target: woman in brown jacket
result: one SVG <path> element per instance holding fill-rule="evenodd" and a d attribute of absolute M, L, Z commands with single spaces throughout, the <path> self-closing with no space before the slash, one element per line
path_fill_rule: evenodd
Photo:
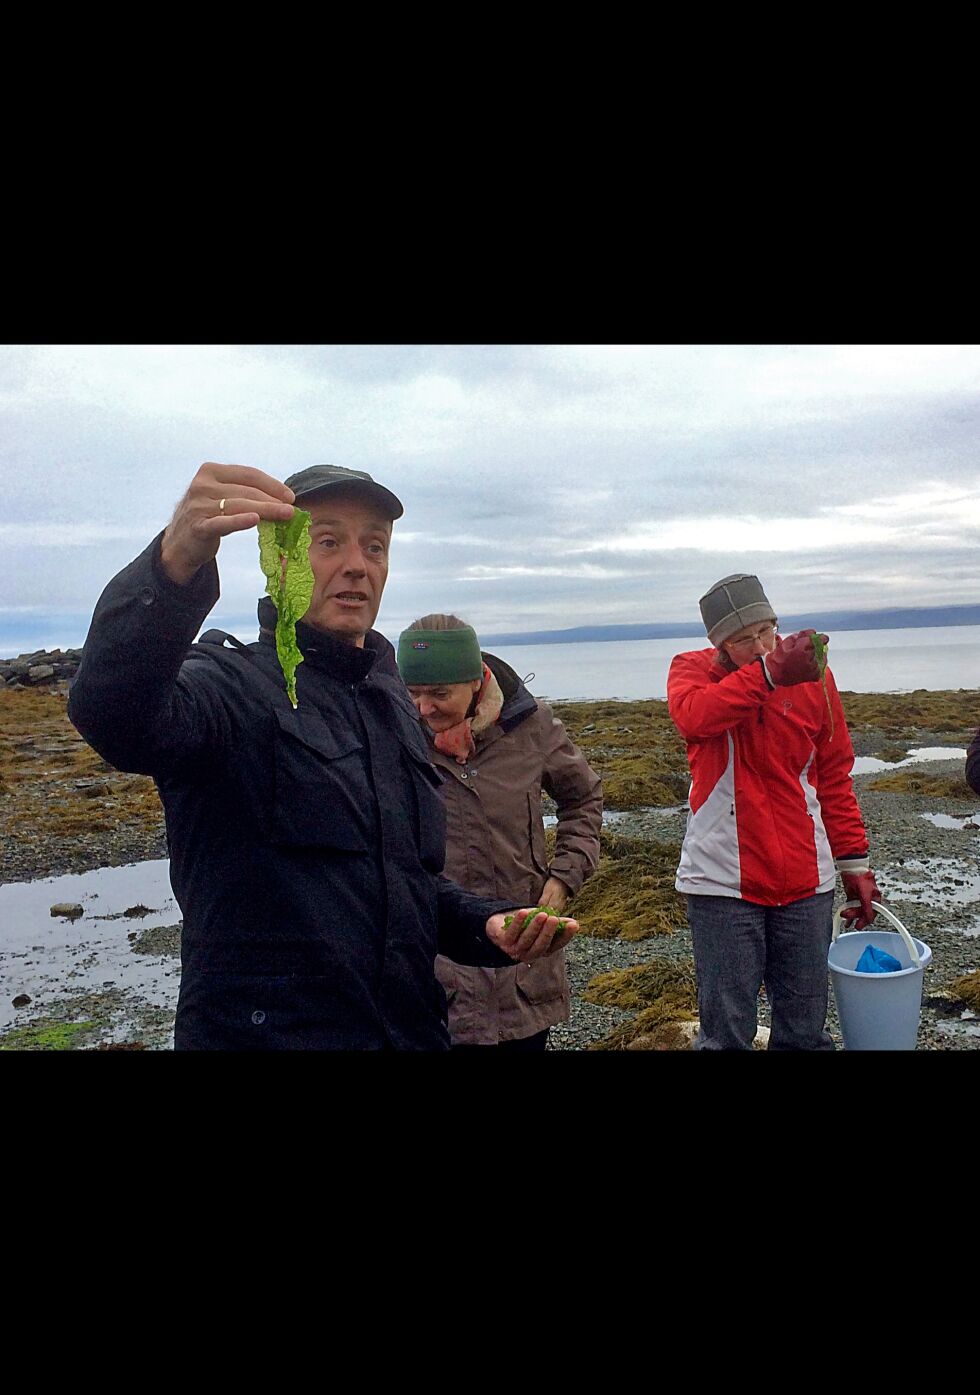
<path fill-rule="evenodd" d="M 476 632 L 456 616 L 435 614 L 414 621 L 398 640 L 398 666 L 431 742 L 431 759 L 444 776 L 443 790 L 447 819 L 446 874 L 471 892 L 514 899 L 514 904 L 551 906 L 560 911 L 597 867 L 602 813 L 601 781 L 547 705 L 532 696 L 512 668 L 496 656 L 481 652 Z M 472 968 L 438 955 L 435 971 L 447 995 L 452 1048 L 545 1049 L 551 1026 L 570 1017 L 570 990 L 563 951 L 538 962 L 500 969 Z M 555 852 L 548 859 L 541 806 L 542 789 L 555 800 L 558 816 Z"/>

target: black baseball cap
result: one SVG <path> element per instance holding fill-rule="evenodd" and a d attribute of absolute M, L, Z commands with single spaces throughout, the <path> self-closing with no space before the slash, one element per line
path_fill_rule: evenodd
<path fill-rule="evenodd" d="M 320 464 L 311 466 L 292 475 L 285 480 L 285 484 L 293 490 L 297 503 L 330 488 L 343 487 L 349 490 L 353 488 L 371 500 L 384 516 L 393 520 L 402 517 L 404 510 L 400 501 L 390 490 L 375 482 L 369 473 L 331 464 Z"/>

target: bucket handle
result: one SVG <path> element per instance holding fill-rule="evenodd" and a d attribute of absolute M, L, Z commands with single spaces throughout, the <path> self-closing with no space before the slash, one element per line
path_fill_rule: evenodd
<path fill-rule="evenodd" d="M 899 932 L 909 952 L 911 962 L 910 967 L 918 967 L 920 963 L 920 957 L 913 938 L 895 915 L 879 902 L 872 901 L 872 907 L 894 925 Z M 845 906 L 860 906 L 860 900 L 850 900 L 845 902 L 843 906 L 835 910 L 833 917 L 832 942 L 836 940 L 840 931 L 841 911 Z"/>

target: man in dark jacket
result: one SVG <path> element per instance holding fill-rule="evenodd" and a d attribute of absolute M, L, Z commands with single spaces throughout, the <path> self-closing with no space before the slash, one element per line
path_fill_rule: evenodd
<path fill-rule="evenodd" d="M 446 1005 L 433 968 L 436 952 L 488 968 L 537 959 L 562 947 L 579 927 L 544 914 L 503 925 L 505 911 L 528 909 L 470 895 L 443 876 L 445 828 L 438 783 L 413 706 L 398 676 L 391 644 L 372 629 L 387 577 L 392 522 L 404 512 L 398 499 L 364 472 L 315 465 L 282 483 L 249 466 L 202 464 L 167 528 L 105 588 L 97 606 L 69 698 L 69 717 L 86 740 L 117 768 L 153 775 L 164 806 L 171 857 L 171 881 L 183 914 L 181 986 L 175 1028 L 176 1049 L 448 1049 Z M 260 640 L 248 647 L 216 630 L 191 643 L 219 595 L 216 555 L 222 537 L 265 521 L 289 521 L 295 500 L 311 514 L 312 599 L 296 634 L 303 661 L 296 670 L 297 707 L 292 708 L 274 642 L 275 609 L 262 602 Z"/>

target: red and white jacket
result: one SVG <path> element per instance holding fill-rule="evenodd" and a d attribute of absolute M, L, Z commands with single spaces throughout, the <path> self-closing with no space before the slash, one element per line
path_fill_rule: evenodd
<path fill-rule="evenodd" d="M 827 690 L 833 712 L 834 736 L 820 682 L 770 688 L 761 663 L 752 661 L 731 673 L 721 663 L 715 648 L 678 654 L 671 663 L 667 684 L 668 712 L 686 742 L 692 778 L 688 820 L 675 886 L 682 893 L 729 896 L 765 905 L 780 905 L 835 888 L 836 872 L 868 870 L 868 839 L 852 785 L 853 749 L 833 675 L 826 669 Z"/>

